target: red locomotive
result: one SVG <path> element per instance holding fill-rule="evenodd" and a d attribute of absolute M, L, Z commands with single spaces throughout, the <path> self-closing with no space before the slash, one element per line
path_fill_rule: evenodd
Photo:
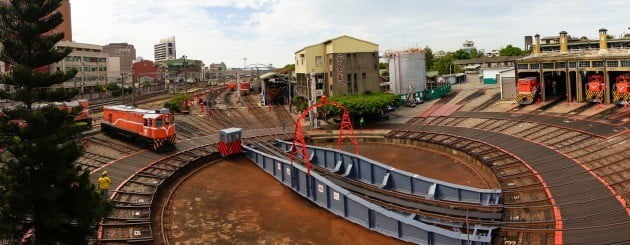
<path fill-rule="evenodd" d="M 622 74 L 617 77 L 616 80 L 615 84 L 613 86 L 614 89 L 613 94 L 613 100 L 615 104 L 622 105 L 626 105 L 630 104 L 630 74 Z"/>
<path fill-rule="evenodd" d="M 144 147 L 150 148 L 155 151 L 162 152 L 173 150 L 175 148 L 176 138 L 174 116 L 168 109 L 150 110 L 139 109 L 131 106 L 118 105 L 114 106 L 105 106 L 103 109 L 103 121 L 101 125 L 101 130 L 106 133 L 112 135 L 117 135 L 136 142 Z"/>
<path fill-rule="evenodd" d="M 595 103 L 599 103 L 603 101 L 604 91 L 605 85 L 604 80 L 604 76 L 601 74 L 593 74 L 588 77 L 588 83 L 587 81 L 585 92 L 586 96 L 586 100 L 589 102 Z"/>
<path fill-rule="evenodd" d="M 240 82 L 240 90 L 241 94 L 245 95 L 249 93 L 250 85 L 250 83 L 248 82 Z"/>
<path fill-rule="evenodd" d="M 517 84 L 517 88 L 516 101 L 521 105 L 532 104 L 535 100 L 540 91 L 540 83 L 536 77 L 528 77 L 524 78 L 518 79 Z"/>
<path fill-rule="evenodd" d="M 224 157 L 240 153 L 242 152 L 241 136 L 242 128 L 230 128 L 224 129 L 219 131 L 219 137 L 218 148 L 220 152 Z"/>
<path fill-rule="evenodd" d="M 232 82 L 228 82 L 227 87 L 229 90 L 234 91 L 235 91 L 237 86 L 236 87 L 236 83 Z"/>

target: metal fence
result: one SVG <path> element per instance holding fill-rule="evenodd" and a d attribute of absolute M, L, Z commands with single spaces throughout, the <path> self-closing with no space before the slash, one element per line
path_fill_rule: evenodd
<path fill-rule="evenodd" d="M 416 97 L 422 98 L 424 101 L 428 101 L 439 98 L 443 96 L 451 91 L 451 84 L 449 83 L 429 83 L 426 90 L 420 91 L 413 93 L 413 96 Z M 406 101 L 407 99 L 408 94 L 403 94 L 399 95 L 401 100 Z"/>

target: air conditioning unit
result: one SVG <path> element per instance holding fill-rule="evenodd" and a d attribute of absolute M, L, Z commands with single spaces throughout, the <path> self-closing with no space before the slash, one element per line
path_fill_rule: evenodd
<path fill-rule="evenodd" d="M 323 96 L 323 90 L 316 90 L 316 96 Z"/>

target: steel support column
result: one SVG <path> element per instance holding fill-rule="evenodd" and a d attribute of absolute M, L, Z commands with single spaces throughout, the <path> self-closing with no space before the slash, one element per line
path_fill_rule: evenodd
<path fill-rule="evenodd" d="M 577 102 L 583 102 L 584 98 L 583 90 L 582 77 L 581 71 L 578 68 L 576 71 L 576 88 Z"/>
<path fill-rule="evenodd" d="M 610 75 L 606 67 L 607 60 L 604 60 L 604 72 L 603 70 L 604 76 L 605 87 L 604 92 L 604 98 L 605 104 L 610 104 L 611 102 L 611 88 Z"/>
<path fill-rule="evenodd" d="M 572 101 L 571 88 L 571 84 L 570 73 L 568 68 L 566 68 L 565 71 L 565 76 L 566 88 L 567 102 L 568 102 Z"/>

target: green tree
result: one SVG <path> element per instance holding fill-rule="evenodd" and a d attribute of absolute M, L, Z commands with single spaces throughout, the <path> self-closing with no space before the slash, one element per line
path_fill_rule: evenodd
<path fill-rule="evenodd" d="M 435 58 L 434 53 L 433 55 L 432 49 L 428 46 L 426 46 L 424 50 L 425 52 L 425 56 L 426 70 L 428 71 L 432 71 L 433 69 Z"/>
<path fill-rule="evenodd" d="M 478 58 L 483 57 L 484 54 L 478 50 L 477 49 L 473 49 L 470 54 L 470 57 L 473 58 Z"/>
<path fill-rule="evenodd" d="M 379 62 L 379 69 L 388 69 L 389 67 L 388 63 L 383 62 Z"/>
<path fill-rule="evenodd" d="M 63 21 L 61 13 L 54 11 L 60 7 L 60 0 L 39 1 L 35 0 L 12 0 L 10 4 L 0 3 L 0 41 L 4 48 L 0 52 L 0 59 L 11 66 L 11 70 L 8 74 L 0 75 L 0 82 L 14 86 L 16 93 L 2 93 L 0 97 L 24 102 L 23 106 L 3 110 L 0 117 L 0 163 L 0 233 L 0 239 L 5 239 L 14 245 L 29 230 L 33 229 L 37 243 L 48 244 L 85 244 L 95 233 L 98 221 L 107 215 L 111 206 L 101 199 L 94 185 L 90 183 L 88 172 L 73 163 L 82 153 L 83 149 L 78 140 L 78 133 L 82 128 L 72 120 L 80 108 L 70 113 L 51 106 L 32 109 L 32 103 L 43 100 L 62 101 L 73 96 L 65 91 L 51 92 L 47 87 L 69 80 L 75 75 L 77 71 L 57 72 L 52 74 L 42 73 L 35 69 L 60 61 L 71 52 L 67 49 L 56 49 L 55 44 L 63 38 L 63 33 L 53 34 L 49 32 Z"/>
<path fill-rule="evenodd" d="M 470 59 L 471 57 L 471 53 L 462 49 L 458 49 L 453 55 L 454 58 L 458 60 L 465 59 Z"/>
<path fill-rule="evenodd" d="M 395 105 L 399 99 L 398 95 L 386 93 L 367 93 L 360 95 L 355 95 L 333 96 L 328 98 L 328 100 L 337 102 L 347 108 L 350 114 L 354 117 L 364 116 L 367 118 L 374 118 L 379 116 L 382 114 L 382 110 L 389 105 Z M 340 115 L 342 111 L 337 108 L 330 106 L 324 106 L 321 112 L 332 115 Z"/>
<path fill-rule="evenodd" d="M 523 50 L 520 49 L 520 48 L 513 46 L 510 44 L 503 48 L 499 51 L 500 56 L 519 56 L 524 54 Z"/>
<path fill-rule="evenodd" d="M 456 60 L 454 54 L 449 52 L 444 56 L 438 59 L 434 62 L 434 70 L 439 72 L 440 75 L 454 73 L 458 73 L 463 71 L 461 67 L 452 63 Z"/>

